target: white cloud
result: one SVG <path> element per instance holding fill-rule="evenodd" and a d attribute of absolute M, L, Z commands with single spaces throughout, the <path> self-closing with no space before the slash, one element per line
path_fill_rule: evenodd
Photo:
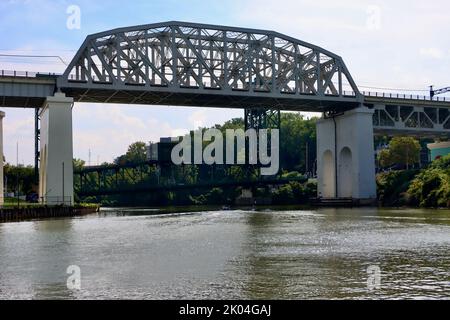
<path fill-rule="evenodd" d="M 207 118 L 206 112 L 203 108 L 203 110 L 200 110 L 193 112 L 191 116 L 189 116 L 188 120 L 190 124 L 191 124 L 193 128 L 191 129 L 197 129 L 197 128 L 205 126 L 205 125 Z"/>
<path fill-rule="evenodd" d="M 444 53 L 441 49 L 433 47 L 429 47 L 431 48 L 421 48 L 419 51 L 420 55 L 425 57 L 428 58 L 437 59 L 441 59 L 444 57 Z"/>
<path fill-rule="evenodd" d="M 448 82 L 448 76 L 443 70 L 450 68 L 450 59 L 437 59 L 442 54 L 435 50 L 421 51 L 432 58 L 424 65 L 420 60 L 419 53 L 425 42 L 431 48 L 446 45 L 440 49 L 445 54 L 449 48 L 447 43 L 443 41 L 442 35 L 450 33 L 450 26 L 446 12 L 450 11 L 450 2 L 442 0 L 437 0 L 432 7 L 424 1 L 390 1 L 386 0 L 368 1 L 338 1 L 286 0 L 281 7 L 278 2 L 267 0 L 247 0 L 235 15 L 237 25 L 274 30 L 325 48 L 343 57 L 357 85 L 369 85 L 373 87 L 396 87 L 426 89 L 429 83 L 424 81 L 431 78 L 436 83 Z M 379 9 L 379 28 L 368 28 L 367 23 L 374 12 L 367 9 L 374 5 Z M 397 65 L 408 71 L 401 79 L 392 74 L 393 67 Z"/>
<path fill-rule="evenodd" d="M 96 161 L 98 155 L 100 155 L 102 160 L 111 162 L 120 155 L 125 153 L 129 145 L 137 141 L 142 141 L 147 143 L 150 141 L 159 141 L 159 137 L 172 136 L 176 133 L 185 132 L 189 130 L 182 128 L 175 128 L 169 123 L 162 118 L 152 117 L 152 110 L 148 107 L 142 108 L 130 106 L 124 106 L 112 104 L 77 104 L 74 109 L 74 156 L 87 161 L 90 148 L 92 156 L 91 159 Z"/>
<path fill-rule="evenodd" d="M 6 161 L 10 163 L 16 163 L 17 159 L 16 153 L 17 143 L 19 147 L 19 163 L 34 163 L 34 114 L 31 110 L 15 109 L 1 109 L 5 112 L 6 116 L 3 120 L 3 131 L 4 153 Z"/>

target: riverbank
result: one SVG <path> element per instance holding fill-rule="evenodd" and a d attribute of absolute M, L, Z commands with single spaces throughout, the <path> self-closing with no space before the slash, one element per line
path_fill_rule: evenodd
<path fill-rule="evenodd" d="M 95 213 L 99 211 L 99 207 L 95 205 L 82 205 L 78 206 L 34 206 L 30 206 L 19 208 L 0 208 L 0 223 L 9 222 L 17 222 L 36 219 L 56 218 L 81 216 L 90 214 Z"/>
<path fill-rule="evenodd" d="M 394 171 L 378 174 L 377 178 L 378 194 L 379 204 L 384 207 L 403 207 L 401 206 L 414 207 L 443 208 L 450 208 L 450 154 L 435 161 L 426 168 L 419 170 L 412 170 Z"/>

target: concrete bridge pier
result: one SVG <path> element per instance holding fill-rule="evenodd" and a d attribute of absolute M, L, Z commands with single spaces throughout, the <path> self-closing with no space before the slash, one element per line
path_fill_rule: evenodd
<path fill-rule="evenodd" d="M 74 204 L 73 177 L 73 147 L 72 124 L 72 113 L 73 99 L 67 97 L 61 93 L 56 93 L 55 95 L 47 98 L 40 113 L 41 124 L 40 135 L 41 139 L 40 148 L 39 193 L 41 201 L 50 205 L 57 205 L 61 204 L 70 205 Z"/>
<path fill-rule="evenodd" d="M 376 199 L 375 165 L 373 124 L 373 117 L 374 111 L 362 106 L 333 117 L 324 118 L 318 121 L 317 126 L 318 198 L 351 198 L 360 202 L 373 203 Z"/>
<path fill-rule="evenodd" d="M 1 207 L 4 203 L 4 173 L 3 169 L 4 163 L 3 142 L 3 118 L 5 117 L 5 113 L 1 111 L 0 112 L 0 205 Z"/>

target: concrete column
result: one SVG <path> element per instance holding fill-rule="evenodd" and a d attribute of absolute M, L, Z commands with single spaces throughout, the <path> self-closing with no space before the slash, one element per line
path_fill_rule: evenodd
<path fill-rule="evenodd" d="M 50 205 L 63 204 L 70 205 L 74 203 L 73 180 L 73 147 L 72 124 L 72 114 L 73 98 L 67 98 L 63 93 L 57 93 L 52 97 L 48 97 L 40 113 L 41 123 L 40 165 L 39 190 L 39 195 L 42 201 Z"/>
<path fill-rule="evenodd" d="M 3 168 L 4 164 L 3 140 L 3 118 L 5 117 L 5 113 L 1 111 L 0 112 L 0 205 L 1 207 L 4 203 L 4 172 Z"/>
<path fill-rule="evenodd" d="M 373 123 L 373 115 L 374 111 L 365 107 L 361 107 L 356 109 L 348 111 L 341 115 L 334 118 L 322 119 L 318 121 L 317 126 L 318 188 L 318 196 L 324 198 L 349 198 L 373 201 L 376 197 L 375 167 L 374 148 Z"/>

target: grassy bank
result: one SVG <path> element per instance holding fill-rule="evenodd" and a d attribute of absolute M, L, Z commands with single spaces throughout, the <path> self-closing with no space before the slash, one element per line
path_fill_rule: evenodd
<path fill-rule="evenodd" d="M 18 201 L 16 198 L 5 198 L 4 206 L 0 207 L 0 208 L 7 209 L 28 208 L 37 208 L 58 207 L 62 207 L 59 205 L 46 205 L 38 203 L 32 203 L 21 200 Z M 70 207 L 72 207 L 76 209 L 99 209 L 99 205 L 97 204 L 85 203 L 77 203 Z"/>

